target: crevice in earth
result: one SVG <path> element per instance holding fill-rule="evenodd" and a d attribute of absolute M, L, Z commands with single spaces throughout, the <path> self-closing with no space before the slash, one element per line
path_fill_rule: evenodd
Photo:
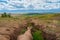
<path fill-rule="evenodd" d="M 29 25 L 33 27 L 32 31 L 32 35 L 35 31 L 35 28 L 37 30 L 41 30 L 42 31 L 42 35 L 44 40 L 56 40 L 56 34 L 53 34 L 47 33 L 44 31 L 43 31 L 41 27 L 44 27 L 41 25 L 36 25 L 33 23 L 29 23 L 32 25 Z M 25 30 L 27 26 L 28 28 L 28 24 L 22 27 L 22 25 L 19 25 L 19 28 L 16 29 L 13 34 L 10 35 L 10 40 L 17 40 L 18 34 L 19 36 L 21 31 L 25 26 Z"/>

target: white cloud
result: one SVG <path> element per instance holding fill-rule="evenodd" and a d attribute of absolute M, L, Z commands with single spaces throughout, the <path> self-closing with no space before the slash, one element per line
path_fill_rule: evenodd
<path fill-rule="evenodd" d="M 41 9 L 45 10 L 56 9 L 60 8 L 60 3 L 53 3 L 55 2 L 59 2 L 60 0 L 21 0 L 23 1 L 17 0 L 2 0 L 7 2 L 7 4 L 5 3 L 0 3 L 0 10 L 27 10 L 31 8 L 28 6 L 31 5 L 33 6 L 31 9 L 38 10 L 43 10 Z M 51 3 L 46 3 L 46 1 L 53 2 Z M 20 8 L 20 6 L 23 6 L 25 8 Z M 18 9 L 18 7 L 19 7 L 19 8 Z M 34 8 L 33 9 L 33 7 L 34 7 Z"/>
<path fill-rule="evenodd" d="M 3 3 L 4 4 L 0 3 L 0 10 L 4 9 L 5 8 L 5 4 Z"/>
<path fill-rule="evenodd" d="M 59 2 L 60 0 L 48 0 L 46 1 L 53 2 Z"/>

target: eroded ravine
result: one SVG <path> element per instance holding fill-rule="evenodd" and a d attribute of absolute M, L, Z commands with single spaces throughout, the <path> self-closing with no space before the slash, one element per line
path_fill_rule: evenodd
<path fill-rule="evenodd" d="M 4 22 L 3 25 L 4 23 L 3 27 L 1 22 L 0 27 L 0 31 L 1 29 L 0 34 L 0 40 L 17 40 L 18 35 L 20 35 L 21 30 L 26 29 L 26 27 L 28 27 L 28 23 L 26 21 L 27 24 L 23 24 L 25 23 L 21 24 L 20 24 L 16 22 L 12 22 L 14 23 L 10 22 L 8 23 Z M 49 33 L 49 31 L 45 30 L 44 31 L 45 25 L 40 24 L 39 26 L 39 24 L 35 24 L 34 22 L 29 23 L 34 27 L 32 28 L 36 28 L 37 30 L 41 30 L 42 31 L 42 35 L 44 39 L 45 40 L 56 40 L 56 34 L 54 33 Z M 32 30 L 33 33 L 35 30 Z M 7 26 L 7 24 L 8 24 L 8 25 Z"/>

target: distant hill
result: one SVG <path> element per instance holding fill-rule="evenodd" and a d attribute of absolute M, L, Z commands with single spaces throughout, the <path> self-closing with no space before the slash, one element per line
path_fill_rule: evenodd
<path fill-rule="evenodd" d="M 25 15 L 38 15 L 49 14 L 60 14 L 60 13 L 25 13 Z M 23 12 L 23 14 L 24 14 L 24 13 Z"/>
<path fill-rule="evenodd" d="M 27 13 L 24 15 L 42 15 L 44 13 Z"/>

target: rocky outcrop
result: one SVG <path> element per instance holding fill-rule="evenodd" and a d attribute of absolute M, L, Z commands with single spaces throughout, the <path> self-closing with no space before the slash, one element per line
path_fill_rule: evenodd
<path fill-rule="evenodd" d="M 10 37 L 7 35 L 0 35 L 0 40 L 10 40 Z"/>
<path fill-rule="evenodd" d="M 31 33 L 31 29 L 32 28 L 28 27 L 26 32 L 23 34 L 18 36 L 17 40 L 33 40 L 33 38 Z"/>
<path fill-rule="evenodd" d="M 46 33 L 47 32 L 42 32 L 42 37 L 43 35 L 44 40 L 56 40 L 56 34 Z"/>
<path fill-rule="evenodd" d="M 40 20 L 32 20 L 32 23 L 34 23 L 34 27 L 37 28 L 37 29 L 42 31 L 42 35 L 44 39 L 45 40 L 57 40 L 56 33 L 55 29 L 56 31 L 56 24 L 47 24 L 47 23 L 43 21 L 37 22 Z"/>
<path fill-rule="evenodd" d="M 3 22 L 4 21 L 0 22 L 1 23 L 0 26 L 0 40 L 17 40 L 17 36 L 19 35 L 21 29 L 21 25 L 19 24 L 15 21 L 11 22 L 13 21 L 8 22 L 10 21 L 6 22 L 6 21 Z M 3 25 L 2 26 L 2 24 L 3 24 Z"/>

